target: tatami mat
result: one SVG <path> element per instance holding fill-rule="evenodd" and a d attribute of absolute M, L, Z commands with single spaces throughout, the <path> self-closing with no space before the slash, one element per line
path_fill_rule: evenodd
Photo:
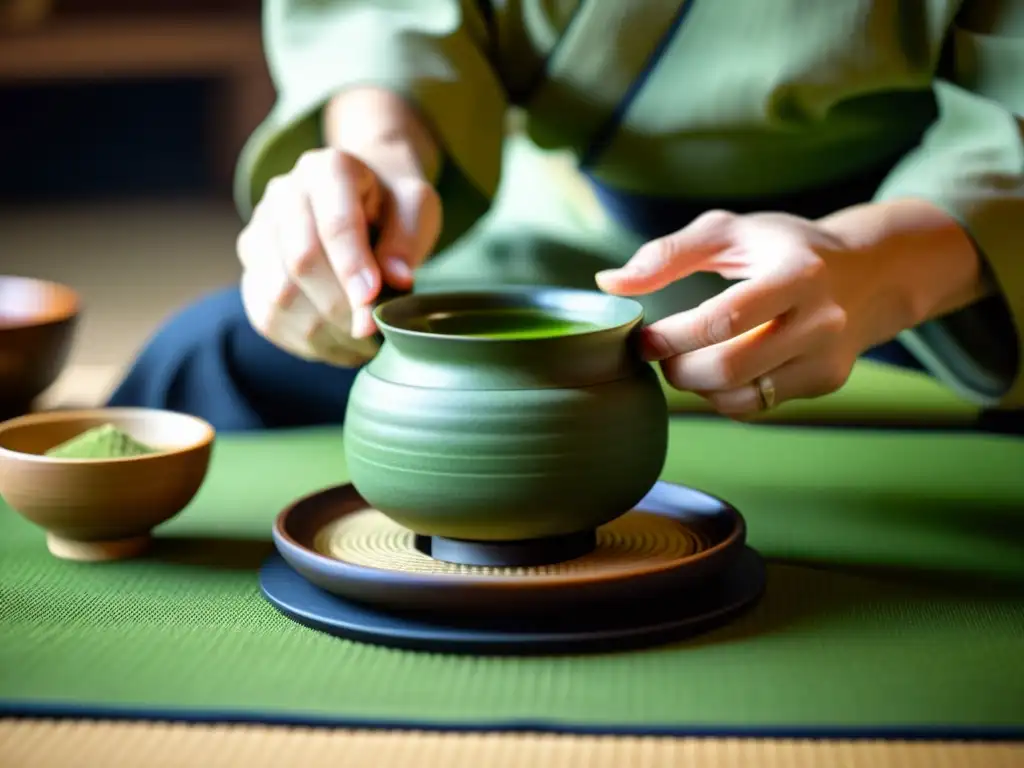
<path fill-rule="evenodd" d="M 652 739 L 493 734 L 451 734 L 404 732 L 360 732 L 305 729 L 76 722 L 72 721 L 0 721 L 0 765 L 48 768 L 89 766 L 166 768 L 243 766 L 250 768 L 293 765 L 308 768 L 530 768 L 749 768 L 1018 768 L 1024 764 L 1024 745 L 944 743 L 767 741 L 711 739 Z"/>

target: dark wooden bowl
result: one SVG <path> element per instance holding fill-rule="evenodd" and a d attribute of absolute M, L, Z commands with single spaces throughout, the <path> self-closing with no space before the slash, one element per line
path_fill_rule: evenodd
<path fill-rule="evenodd" d="M 66 364 L 71 348 L 80 311 L 80 298 L 73 289 L 56 283 L 30 278 L 0 275 L 0 419 L 12 417 L 28 411 L 32 401 L 54 383 Z"/>

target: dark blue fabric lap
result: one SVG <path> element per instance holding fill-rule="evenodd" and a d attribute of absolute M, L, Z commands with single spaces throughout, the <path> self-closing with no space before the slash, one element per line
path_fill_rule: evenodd
<path fill-rule="evenodd" d="M 176 410 L 203 417 L 221 432 L 340 424 L 343 420 L 348 394 L 357 371 L 303 361 L 275 347 L 256 333 L 247 320 L 238 288 L 229 288 L 201 299 L 171 319 L 151 339 L 109 401 L 111 406 L 141 406 Z"/>

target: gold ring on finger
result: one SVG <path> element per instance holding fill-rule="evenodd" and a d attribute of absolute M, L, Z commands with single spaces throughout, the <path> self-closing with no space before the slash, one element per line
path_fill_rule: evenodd
<path fill-rule="evenodd" d="M 771 409 L 775 406 L 776 394 L 774 383 L 769 375 L 764 375 L 759 377 L 754 381 L 762 411 L 766 411 Z"/>

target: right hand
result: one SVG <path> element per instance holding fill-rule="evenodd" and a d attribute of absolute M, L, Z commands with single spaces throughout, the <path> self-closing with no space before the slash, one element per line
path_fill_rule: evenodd
<path fill-rule="evenodd" d="M 403 148 L 382 146 L 379 152 L 364 151 L 357 155 L 329 147 L 305 153 L 288 174 L 272 179 L 236 245 L 243 268 L 241 291 L 246 312 L 253 327 L 273 344 L 301 358 L 342 366 L 356 366 L 371 358 L 377 351 L 372 306 L 384 282 L 399 290 L 411 290 L 414 270 L 428 257 L 440 233 L 441 207 L 438 195 Z M 371 227 L 380 235 L 371 243 Z"/>

